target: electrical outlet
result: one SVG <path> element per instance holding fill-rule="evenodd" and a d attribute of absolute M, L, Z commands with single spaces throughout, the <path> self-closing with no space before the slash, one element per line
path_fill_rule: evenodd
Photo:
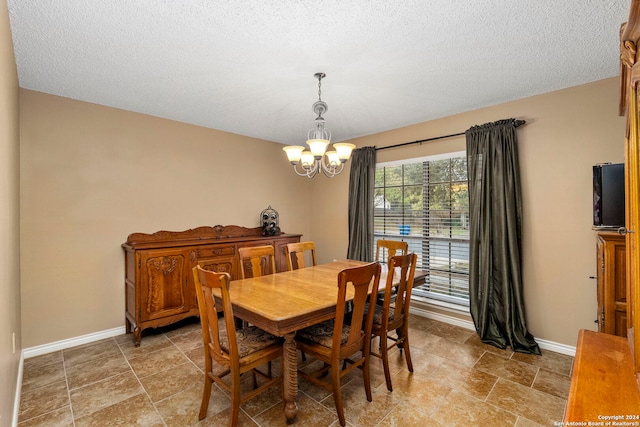
<path fill-rule="evenodd" d="M 14 331 L 12 334 L 12 353 L 15 354 L 16 350 L 15 333 Z"/>

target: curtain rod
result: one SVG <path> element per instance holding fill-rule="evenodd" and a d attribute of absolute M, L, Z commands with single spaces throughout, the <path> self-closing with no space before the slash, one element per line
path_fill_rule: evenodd
<path fill-rule="evenodd" d="M 404 146 L 416 144 L 420 144 L 424 142 L 427 142 L 442 139 L 458 136 L 465 135 L 465 132 L 458 133 L 452 134 L 442 136 L 434 137 L 426 139 L 403 143 L 378 148 L 377 146 L 375 149 L 376 151 L 399 147 Z M 527 122 L 524 120 L 515 120 L 515 126 L 516 128 L 525 124 Z"/>

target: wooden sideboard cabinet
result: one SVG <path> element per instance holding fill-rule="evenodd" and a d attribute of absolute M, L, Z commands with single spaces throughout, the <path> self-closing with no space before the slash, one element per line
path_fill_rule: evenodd
<path fill-rule="evenodd" d="M 206 226 L 179 232 L 161 231 L 152 234 L 140 233 L 130 234 L 122 246 L 125 253 L 125 313 L 127 333 L 133 332 L 135 345 L 139 346 L 143 329 L 169 325 L 187 317 L 199 316 L 192 272 L 194 266 L 199 265 L 206 269 L 219 272 L 228 272 L 232 278 L 239 278 L 239 270 L 238 247 L 271 245 L 275 248 L 276 268 L 278 272 L 287 270 L 285 246 L 289 243 L 300 241 L 301 234 L 282 234 L 275 236 L 263 237 L 261 227 L 249 228 L 237 226 L 224 226 L 218 225 L 213 227 Z"/>
<path fill-rule="evenodd" d="M 625 237 L 616 232 L 608 231 L 599 231 L 597 235 L 597 296 L 599 332 L 607 333 L 624 337 L 627 337 L 627 300 L 626 277 L 626 248 Z"/>

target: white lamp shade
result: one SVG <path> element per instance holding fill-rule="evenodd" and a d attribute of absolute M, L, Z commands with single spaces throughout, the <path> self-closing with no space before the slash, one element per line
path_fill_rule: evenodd
<path fill-rule="evenodd" d="M 315 160 L 313 154 L 309 151 L 303 151 L 301 155 L 301 162 L 303 167 L 311 167 L 313 164 Z"/>
<path fill-rule="evenodd" d="M 286 152 L 286 153 L 289 160 L 292 164 L 296 164 L 300 161 L 302 152 L 304 151 L 305 147 L 301 146 L 287 146 L 282 149 Z"/>
<path fill-rule="evenodd" d="M 306 141 L 309 147 L 311 152 L 316 159 L 320 159 L 325 153 L 326 149 L 329 144 L 329 141 L 324 139 L 311 139 Z"/>
<path fill-rule="evenodd" d="M 334 143 L 333 146 L 337 152 L 338 156 L 338 157 L 343 163 L 347 161 L 350 157 L 352 150 L 356 148 L 357 147 L 353 144 L 347 143 Z"/>
<path fill-rule="evenodd" d="M 326 154 L 328 161 L 329 165 L 336 167 L 340 164 L 340 159 L 339 159 L 337 151 L 327 151 Z"/>

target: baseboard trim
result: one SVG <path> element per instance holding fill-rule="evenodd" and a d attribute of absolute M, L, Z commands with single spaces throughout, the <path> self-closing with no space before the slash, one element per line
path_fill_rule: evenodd
<path fill-rule="evenodd" d="M 545 340 L 539 338 L 535 338 L 536 341 L 541 349 L 546 350 L 552 351 L 563 354 L 575 357 L 576 351 L 576 347 Z"/>
<path fill-rule="evenodd" d="M 470 321 L 439 313 L 432 312 L 421 308 L 411 307 L 409 312 L 417 315 L 457 326 L 474 331 L 475 331 L 475 327 L 472 321 Z M 537 338 L 535 339 L 541 349 L 552 351 L 571 356 L 575 356 L 576 348 L 571 346 Z"/>
<path fill-rule="evenodd" d="M 23 377 L 24 357 L 24 350 L 21 353 L 18 370 L 17 379 L 16 390 L 14 398 L 14 403 L 12 421 L 11 427 L 17 427 L 19 416 L 21 389 Z"/>
<path fill-rule="evenodd" d="M 20 368 L 22 371 L 22 361 L 29 358 L 100 340 L 124 334 L 127 329 L 123 326 L 90 334 L 24 349 Z M 421 308 L 411 307 L 410 312 L 416 315 L 428 318 L 457 326 L 474 331 L 476 330 L 473 322 L 455 317 L 433 312 Z M 566 355 L 575 356 L 576 348 L 571 346 L 542 339 L 536 337 L 536 341 L 541 349 L 552 351 Z M 22 374 L 20 372 L 20 384 Z"/>
<path fill-rule="evenodd" d="M 126 333 L 126 328 L 123 326 L 115 328 L 84 335 L 55 342 L 33 347 L 27 348 L 23 350 L 23 355 L 25 359 L 61 350 L 68 348 L 101 340 L 107 338 L 114 337 Z"/>

